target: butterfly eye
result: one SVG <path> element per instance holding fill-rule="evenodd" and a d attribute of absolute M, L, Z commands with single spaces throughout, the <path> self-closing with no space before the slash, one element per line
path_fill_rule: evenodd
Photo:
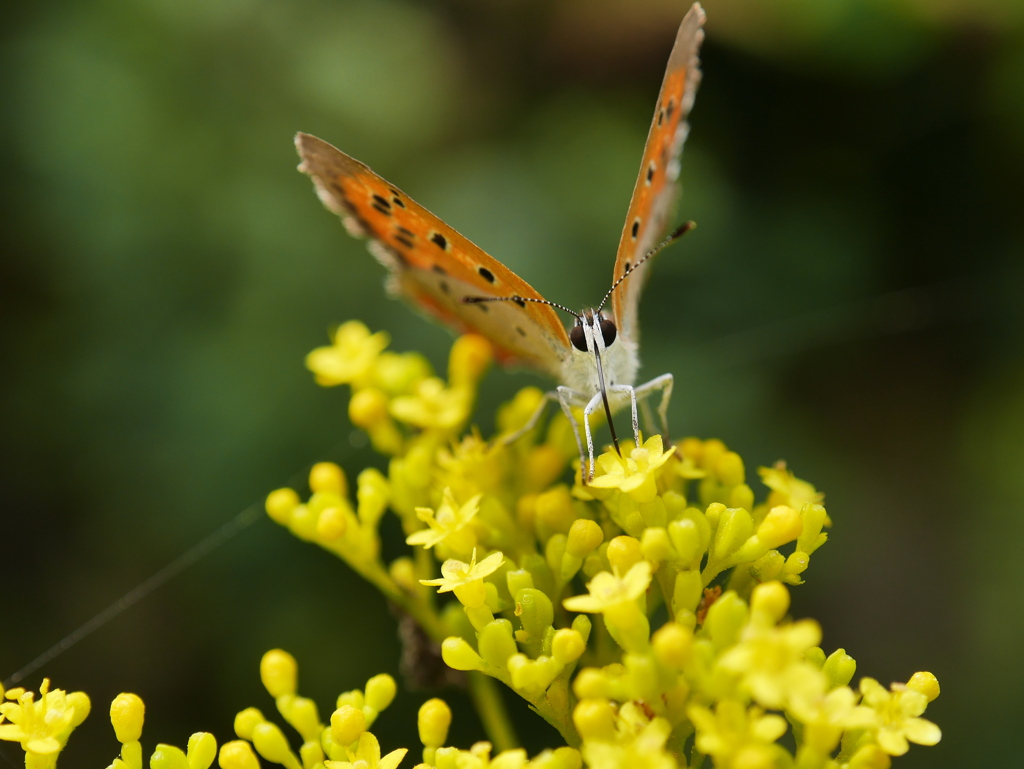
<path fill-rule="evenodd" d="M 616 340 L 617 330 L 615 323 L 611 320 L 607 318 L 602 318 L 600 321 L 600 327 L 605 346 L 608 347 Z"/>
<path fill-rule="evenodd" d="M 587 352 L 587 346 L 585 333 L 582 325 L 576 324 L 571 330 L 569 334 L 570 340 L 573 346 L 580 351 Z"/>

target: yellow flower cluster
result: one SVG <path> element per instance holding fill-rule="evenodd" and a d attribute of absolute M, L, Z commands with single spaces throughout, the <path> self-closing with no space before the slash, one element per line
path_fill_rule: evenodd
<path fill-rule="evenodd" d="M 498 438 L 485 442 L 476 430 L 464 435 L 480 377 L 492 357 L 485 339 L 465 335 L 452 346 L 447 383 L 435 377 L 421 357 L 389 353 L 386 338 L 353 321 L 337 329 L 332 346 L 313 351 L 306 362 L 322 385 L 350 384 L 349 417 L 390 460 L 386 474 L 367 469 L 358 476 L 353 500 L 341 468 L 325 463 L 313 468 L 306 502 L 292 489 L 275 490 L 266 501 L 269 515 L 297 535 L 336 553 L 410 615 L 439 646 L 447 666 L 472 673 L 471 690 L 485 724 L 498 744 L 509 734 L 504 714 L 488 687 L 497 680 L 514 690 L 559 731 L 571 750 L 532 760 L 620 769 L 630 762 L 677 767 L 698 766 L 709 756 L 715 767 L 885 767 L 911 743 L 936 744 L 938 727 L 920 717 L 939 689 L 934 677 L 924 672 L 887 690 L 867 677 L 851 689 L 855 663 L 841 649 L 826 657 L 815 621 L 790 621 L 788 585 L 799 585 L 830 524 L 821 493 L 780 464 L 758 471 L 766 492 L 758 502 L 741 458 L 720 441 L 689 439 L 668 447 L 658 435 L 601 454 L 592 483 L 563 481 L 576 453 L 570 424 L 560 416 L 521 435 L 544 395 L 528 387 L 498 413 Z M 434 766 L 527 762 L 506 750 L 490 759 L 490 745 L 451 754 L 438 747 L 423 761 Z M 411 552 L 388 563 L 382 561 L 378 525 L 388 510 L 399 517 Z M 795 751 L 778 742 L 789 731 Z"/>
<path fill-rule="evenodd" d="M 337 329 L 332 346 L 315 350 L 306 361 L 321 385 L 350 385 L 349 416 L 389 458 L 387 471 L 363 470 L 351 490 L 343 469 L 328 462 L 313 466 L 306 501 L 293 489 L 278 489 L 266 501 L 268 515 L 300 537 L 335 553 L 403 610 L 438 647 L 446 665 L 469 674 L 470 693 L 491 739 L 466 750 L 446 745 L 453 714 L 444 700 L 430 699 L 419 709 L 420 769 L 693 769 L 885 769 L 912 744 L 935 745 L 940 729 L 921 715 L 940 691 L 936 678 L 925 671 L 887 689 L 870 677 L 851 687 L 856 663 L 842 648 L 825 655 L 817 622 L 790 618 L 790 586 L 799 585 L 830 524 L 819 491 L 780 464 L 758 471 L 765 490 L 758 501 L 740 457 L 719 441 L 690 439 L 668 447 L 658 435 L 601 454 L 591 483 L 564 480 L 576 454 L 571 427 L 562 416 L 523 432 L 544 396 L 534 388 L 523 390 L 498 415 L 498 438 L 488 442 L 466 428 L 481 377 L 493 356 L 482 337 L 464 336 L 452 348 L 447 382 L 435 376 L 422 356 L 389 353 L 387 337 L 353 321 Z M 298 735 L 298 743 L 254 706 L 236 714 L 235 739 L 219 746 L 211 733 L 192 734 L 185 749 L 158 744 L 148 763 L 157 769 L 258 769 L 261 760 L 290 769 L 398 769 L 408 749 L 384 752 L 371 727 L 396 696 L 395 679 L 382 674 L 339 696 L 326 724 L 313 701 L 298 694 L 298 665 L 288 653 L 276 649 L 263 656 L 259 674 L 281 717 Z M 0 739 L 21 743 L 27 769 L 50 769 L 91 706 L 85 693 L 53 690 L 44 679 L 38 696 L 21 688 L 0 692 Z M 560 732 L 565 744 L 531 758 L 517 746 L 498 685 L 508 686 Z M 122 750 L 109 769 L 142 769 L 143 700 L 126 692 L 113 700 L 109 716 Z M 381 555 L 380 522 L 389 511 L 401 520 L 409 552 L 386 564 Z"/>

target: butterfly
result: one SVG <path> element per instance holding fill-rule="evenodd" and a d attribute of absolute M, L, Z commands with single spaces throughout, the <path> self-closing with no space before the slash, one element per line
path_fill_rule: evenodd
<path fill-rule="evenodd" d="M 548 400 L 557 400 L 573 428 L 580 454 L 582 481 L 593 478 L 595 466 L 590 417 L 603 405 L 616 450 L 620 450 L 611 413 L 630 403 L 634 438 L 640 444 L 637 401 L 660 391 L 659 417 L 667 434 L 667 409 L 674 378 L 668 373 L 634 387 L 638 368 L 638 303 L 652 256 L 693 226 L 689 221 L 662 241 L 677 194 L 681 150 L 688 131 L 687 119 L 701 78 L 698 55 L 706 15 L 696 2 L 682 20 L 670 55 L 614 263 L 612 286 L 598 305 L 578 313 L 545 298 L 512 271 L 367 167 L 319 138 L 300 132 L 294 141 L 302 161 L 298 169 L 311 177 L 322 203 L 340 216 L 351 235 L 369 238 L 369 250 L 389 270 L 388 291 L 406 299 L 458 331 L 471 331 L 487 336 L 503 363 L 524 365 L 545 373 L 560 383 L 513 440 L 533 427 Z M 571 410 L 583 407 L 586 451 Z M 567 332 L 558 310 L 575 317 L 575 324 Z M 604 309 L 610 298 L 610 314 Z"/>

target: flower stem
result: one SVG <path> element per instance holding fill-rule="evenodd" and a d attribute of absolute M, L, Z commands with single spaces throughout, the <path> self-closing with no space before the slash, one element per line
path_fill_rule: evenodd
<path fill-rule="evenodd" d="M 490 677 L 478 672 L 470 672 L 469 677 L 469 690 L 478 714 L 496 753 L 519 746 L 520 742 L 513 727 L 496 681 Z"/>

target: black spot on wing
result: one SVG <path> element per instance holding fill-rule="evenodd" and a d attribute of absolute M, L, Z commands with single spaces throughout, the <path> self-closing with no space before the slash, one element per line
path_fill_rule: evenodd
<path fill-rule="evenodd" d="M 526 304 L 525 300 L 517 296 L 518 297 L 512 297 L 512 301 L 521 308 L 525 308 Z"/>
<path fill-rule="evenodd" d="M 517 332 L 520 336 L 525 338 L 527 335 L 525 331 L 519 326 L 516 326 L 515 328 Z"/>
<path fill-rule="evenodd" d="M 389 201 L 381 195 L 377 194 L 373 194 L 373 199 L 375 203 L 385 208 L 390 209 L 391 205 Z"/>
<path fill-rule="evenodd" d="M 443 294 L 450 295 L 451 292 L 449 284 L 445 281 L 440 281 L 439 287 Z"/>
<path fill-rule="evenodd" d="M 436 273 L 443 275 L 447 274 L 445 268 L 438 264 L 434 264 L 431 269 Z"/>
<path fill-rule="evenodd" d="M 641 221 L 639 217 L 634 220 L 631 230 L 631 235 L 633 239 L 636 239 L 637 237 L 640 224 Z"/>
<path fill-rule="evenodd" d="M 397 242 L 406 247 L 410 249 L 413 245 L 412 240 L 408 237 L 401 234 L 397 234 L 393 237 Z"/>
<path fill-rule="evenodd" d="M 435 232 L 430 236 L 430 240 L 436 245 L 443 250 L 447 250 L 448 244 L 446 239 L 441 233 Z"/>
<path fill-rule="evenodd" d="M 657 168 L 657 165 L 655 161 L 651 161 L 648 168 L 646 176 L 646 184 L 650 185 L 652 181 Z"/>
<path fill-rule="evenodd" d="M 496 279 L 494 275 L 490 270 L 482 266 L 478 268 L 478 272 L 480 276 L 484 278 L 487 282 L 491 283 L 495 283 Z"/>

